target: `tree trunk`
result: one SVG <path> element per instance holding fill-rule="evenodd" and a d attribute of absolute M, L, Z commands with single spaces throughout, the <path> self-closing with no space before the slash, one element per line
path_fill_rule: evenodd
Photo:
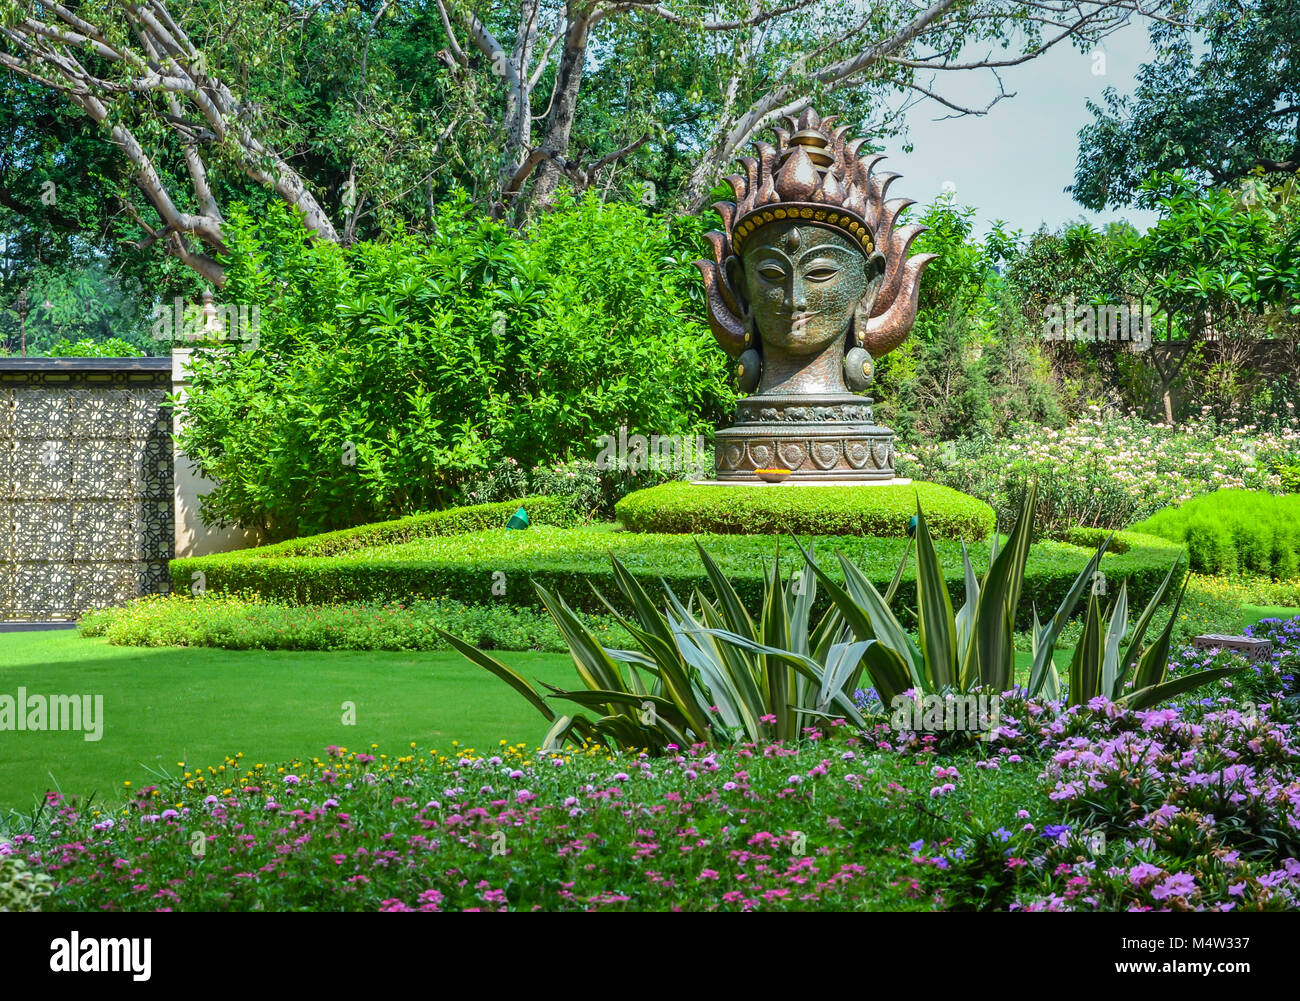
<path fill-rule="evenodd" d="M 549 157 L 564 157 L 568 154 L 571 132 L 576 110 L 577 98 L 585 66 L 585 55 L 590 25 L 590 8 L 578 9 L 569 7 L 570 20 L 557 73 L 549 122 L 542 148 Z M 530 193 L 523 205 L 524 214 L 531 214 L 539 208 L 549 205 L 559 184 L 561 172 L 551 159 L 543 159 L 539 164 L 537 176 Z"/>

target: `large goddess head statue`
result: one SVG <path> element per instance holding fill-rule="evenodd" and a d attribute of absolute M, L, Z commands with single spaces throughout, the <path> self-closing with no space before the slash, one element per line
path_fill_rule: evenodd
<path fill-rule="evenodd" d="M 872 380 L 874 361 L 902 343 L 915 321 L 921 273 L 934 255 L 907 256 L 909 246 L 923 226 L 894 226 L 908 199 L 885 200 L 886 191 L 898 174 L 872 174 L 881 156 L 859 157 L 864 138 L 846 141 L 848 127 L 831 128 L 834 121 L 809 109 L 797 118 L 787 117 L 788 129 L 775 129 L 777 145 L 757 141 L 755 155 L 739 159 L 744 173 L 728 177 L 737 201 L 715 203 L 726 231 L 708 233 L 715 259 L 696 261 L 706 285 L 710 326 L 721 347 L 736 360 L 740 389 L 765 395 L 823 395 L 865 390 Z"/>

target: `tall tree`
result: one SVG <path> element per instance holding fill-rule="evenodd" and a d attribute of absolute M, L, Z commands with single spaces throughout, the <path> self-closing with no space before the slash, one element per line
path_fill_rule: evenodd
<path fill-rule="evenodd" d="M 871 120 L 880 133 L 897 127 L 900 110 L 919 100 L 936 102 L 952 115 L 981 114 L 1007 96 L 996 70 L 1027 61 L 1058 44 L 1089 45 L 1138 14 L 1160 16 L 1175 0 L 885 0 L 568 0 L 99 0 L 0 0 L 0 68 L 53 92 L 94 123 L 125 160 L 147 205 L 133 206 L 144 244 L 161 246 L 207 280 L 221 283 L 225 206 L 252 188 L 297 208 L 306 227 L 324 240 L 347 240 L 362 234 L 366 223 L 405 222 L 421 194 L 431 201 L 437 168 L 447 169 L 499 213 L 524 218 L 549 203 L 561 182 L 578 189 L 612 182 L 615 173 L 641 154 L 674 185 L 663 201 L 692 210 L 704 205 L 726 167 L 769 122 L 811 104 Z M 946 74 L 988 73 L 988 94 L 977 100 L 955 98 L 937 82 Z M 410 33 L 421 27 L 422 51 Z"/>
<path fill-rule="evenodd" d="M 1130 98 L 1107 88 L 1101 105 L 1088 102 L 1095 120 L 1081 131 L 1075 182 L 1069 189 L 1080 203 L 1093 210 L 1137 204 L 1152 207 L 1164 192 L 1140 186 L 1150 174 L 1178 171 L 1206 186 L 1238 182 L 1254 171 L 1280 175 L 1300 171 L 1300 5 L 1294 0 L 1191 0 L 1183 21 L 1152 20 L 1149 30 L 1157 58 L 1139 68 L 1137 87 Z"/>

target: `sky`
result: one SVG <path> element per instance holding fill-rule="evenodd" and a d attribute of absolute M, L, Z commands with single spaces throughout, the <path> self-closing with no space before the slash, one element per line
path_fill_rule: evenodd
<path fill-rule="evenodd" d="M 1051 231 L 1065 223 L 1085 218 L 1095 226 L 1124 218 L 1143 231 L 1157 220 L 1157 213 L 1135 209 L 1089 213 L 1062 189 L 1073 182 L 1080 129 L 1094 121 L 1085 101 L 1101 102 L 1102 91 L 1110 85 L 1123 94 L 1131 93 L 1140 64 L 1153 58 L 1144 21 L 1122 27 L 1102 43 L 1103 62 L 1062 42 L 1035 60 L 999 71 L 1006 92 L 1016 94 L 995 104 L 986 115 L 938 120 L 952 111 L 927 99 L 907 112 L 908 137 L 915 148 L 909 155 L 902 152 L 903 137 L 889 140 L 884 151 L 891 157 L 879 166 L 902 174 L 889 193 L 927 204 L 944 190 L 952 190 L 958 203 L 976 207 L 975 233 L 982 237 L 997 218 L 1028 235 L 1045 222 Z M 997 84 L 988 71 L 939 73 L 933 87 L 924 77 L 917 81 L 956 103 L 983 108 L 997 92 Z M 962 61 L 986 52 L 964 51 Z"/>

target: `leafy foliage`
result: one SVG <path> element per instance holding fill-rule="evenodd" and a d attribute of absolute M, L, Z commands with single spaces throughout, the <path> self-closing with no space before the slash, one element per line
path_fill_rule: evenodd
<path fill-rule="evenodd" d="M 1157 190 L 1142 188 L 1150 174 L 1184 170 L 1197 180 L 1216 185 L 1230 184 L 1257 169 L 1294 174 L 1300 164 L 1300 69 L 1288 45 L 1300 32 L 1300 10 L 1287 0 L 1193 0 L 1186 5 L 1186 18 L 1152 20 L 1148 26 L 1156 57 L 1138 70 L 1138 86 L 1131 97 L 1107 88 L 1103 105 L 1088 103 L 1095 120 L 1081 131 L 1073 195 L 1083 205 L 1094 210 L 1137 203 L 1152 204 Z"/>
<path fill-rule="evenodd" d="M 864 671 L 885 707 L 910 694 L 1011 690 L 1016 679 L 1014 634 L 1029 553 L 1035 495 L 1031 488 L 1005 546 L 993 548 L 987 573 L 979 580 L 963 547 L 965 602 L 956 612 L 922 509 L 917 508 L 915 638 L 891 609 L 911 548 L 909 544 L 884 594 L 841 552 L 842 584 L 819 566 L 811 549 L 804 549 L 804 570 L 783 583 L 777 564 L 766 570 L 756 618 L 704 546 L 698 549 L 715 598 L 696 588 L 688 604 L 665 582 L 661 607 L 617 558 L 610 556 L 621 605 L 597 597 L 637 641 L 636 651 L 604 647 L 563 599 L 534 582 L 537 594 L 568 643 L 584 688 L 567 691 L 550 686 L 551 698 L 604 712 L 599 718 L 554 712 L 545 696 L 507 665 L 447 632 L 443 637 L 465 656 L 514 688 L 552 723 L 547 745 L 570 741 L 661 752 L 671 746 L 798 738 L 812 719 L 827 716 L 865 726 L 852 696 Z M 1141 642 L 1179 567 L 1176 559 L 1136 624 L 1127 647 L 1119 649 L 1128 626 L 1126 581 L 1103 612 L 1094 593 L 1089 599 L 1082 637 L 1070 665 L 1069 705 L 1082 705 L 1099 696 L 1142 709 L 1238 670 L 1222 668 L 1165 681 L 1173 626 L 1182 597 L 1155 642 L 1144 648 Z M 1102 563 L 1104 543 L 1075 577 L 1054 616 L 1041 625 L 1035 612 L 1027 696 L 1055 698 L 1060 684 L 1053 658 L 1059 635 Z M 827 590 L 833 606 L 812 625 L 818 584 Z"/>
<path fill-rule="evenodd" d="M 1278 578 L 1293 578 L 1300 573 L 1300 495 L 1277 496 L 1263 492 L 1242 490 L 1220 490 L 1188 501 L 1180 506 L 1166 508 L 1133 526 L 1134 531 L 1153 534 L 1188 546 L 1192 568 L 1203 572 L 1229 575 L 1242 572 L 1254 572 Z"/>
<path fill-rule="evenodd" d="M 229 286 L 234 299 L 261 310 L 258 350 L 199 352 L 181 440 L 183 448 L 219 486 L 203 500 L 205 519 L 259 526 L 277 536 L 316 532 L 449 504 L 484 470 L 508 457 L 527 467 L 595 456 L 598 438 L 621 427 L 653 434 L 707 434 L 732 402 L 725 362 L 689 308 L 688 284 L 696 272 L 675 259 L 669 232 L 632 206 L 603 204 L 591 195 L 542 218 L 522 236 L 473 212 L 462 196 L 442 208 L 434 238 L 401 237 L 388 244 L 311 244 L 286 211 L 273 208 L 259 224 L 244 212 L 232 217 Z"/>
<path fill-rule="evenodd" d="M 508 666 L 447 632 L 443 636 L 467 658 L 512 686 L 553 724 L 545 743 L 592 743 L 630 750 L 646 747 L 656 752 L 698 744 L 725 745 L 741 741 L 797 739 L 806 725 L 828 714 L 866 725 L 853 700 L 868 643 L 851 641 L 838 612 L 833 608 L 811 625 L 816 589 L 810 556 L 807 576 L 783 582 L 775 564 L 766 576 L 759 617 L 751 617 L 740 597 L 703 547 L 700 556 L 716 597 L 712 601 L 697 587 L 689 604 L 683 604 L 665 584 L 663 611 L 616 557 L 612 557 L 614 579 L 625 606 L 635 610 L 627 619 L 612 602 L 604 602 L 635 640 L 639 650 L 618 650 L 604 646 L 563 600 L 536 584 L 538 595 L 568 643 L 584 689 L 563 690 L 550 685 L 551 697 L 605 713 L 594 720 L 580 712 L 558 716 L 539 692 Z"/>

